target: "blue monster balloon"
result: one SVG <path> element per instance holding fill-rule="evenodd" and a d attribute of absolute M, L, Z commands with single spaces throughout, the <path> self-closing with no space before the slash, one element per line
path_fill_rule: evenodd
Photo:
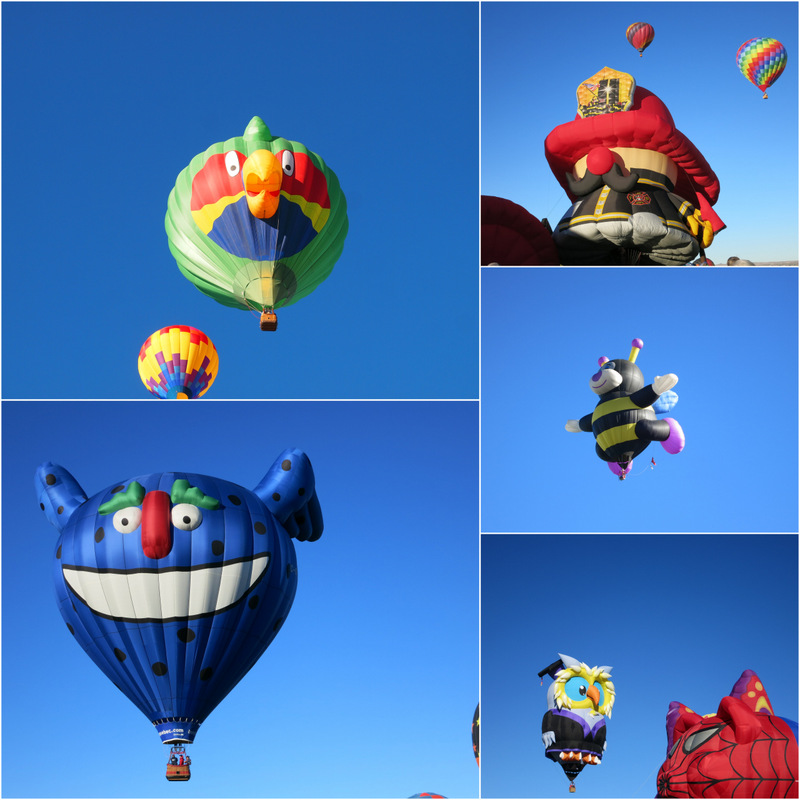
<path fill-rule="evenodd" d="M 293 539 L 312 542 L 322 535 L 323 523 L 310 460 L 300 449 L 285 450 L 252 492 L 229 481 L 197 474 L 174 472 L 147 474 L 114 485 L 89 498 L 66 468 L 47 462 L 37 468 L 35 482 L 41 510 L 61 534 L 54 553 L 54 580 L 59 608 L 70 632 L 96 664 L 152 722 L 164 743 L 180 748 L 192 742 L 202 722 L 258 660 L 279 631 L 292 606 L 298 580 Z M 169 780 L 187 780 L 188 768 L 178 778 L 169 776 Z"/>

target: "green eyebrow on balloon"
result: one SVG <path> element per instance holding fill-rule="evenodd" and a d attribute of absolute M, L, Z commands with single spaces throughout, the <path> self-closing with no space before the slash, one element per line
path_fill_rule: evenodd
<path fill-rule="evenodd" d="M 188 481 L 184 479 L 179 479 L 174 482 L 171 492 L 170 499 L 173 504 L 183 503 L 187 503 L 210 510 L 220 509 L 220 501 L 205 494 L 197 487 L 191 487 Z"/>
<path fill-rule="evenodd" d="M 121 509 L 133 506 L 138 506 L 142 504 L 146 492 L 143 486 L 136 481 L 133 481 L 124 492 L 118 493 L 110 500 L 99 506 L 98 513 L 102 515 L 106 515 Z"/>

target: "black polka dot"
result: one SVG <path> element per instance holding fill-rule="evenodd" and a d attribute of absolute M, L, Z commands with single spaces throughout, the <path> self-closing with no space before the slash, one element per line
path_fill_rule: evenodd
<path fill-rule="evenodd" d="M 75 634 L 74 629 L 71 624 L 67 623 L 67 626 L 70 633 L 74 636 Z"/>
<path fill-rule="evenodd" d="M 241 499 L 238 497 L 234 495 L 230 495 L 229 494 L 228 499 L 233 505 L 241 505 Z"/>
<path fill-rule="evenodd" d="M 281 497 L 279 493 L 275 492 L 272 496 L 272 499 L 277 502 L 278 501 L 280 501 Z"/>
<path fill-rule="evenodd" d="M 284 619 L 283 617 L 279 617 L 276 621 L 273 627 L 273 631 L 276 632 L 280 629 L 283 623 Z"/>
<path fill-rule="evenodd" d="M 99 527 L 95 533 L 95 539 L 96 543 L 98 543 L 102 541 L 104 537 L 104 529 L 103 527 Z"/>
<path fill-rule="evenodd" d="M 305 493 L 305 488 L 303 488 L 301 487 L 298 491 L 298 495 L 302 497 Z"/>
<path fill-rule="evenodd" d="M 111 494 L 117 493 L 123 490 L 124 489 L 124 485 L 119 485 L 111 490 Z"/>
<path fill-rule="evenodd" d="M 195 633 L 189 628 L 182 628 L 177 631 L 177 636 L 179 640 L 185 643 L 191 642 L 195 637 Z"/>
<path fill-rule="evenodd" d="M 57 559 L 60 559 L 61 557 L 62 548 L 60 544 L 59 547 L 57 549 L 56 555 Z"/>
<path fill-rule="evenodd" d="M 208 667 L 201 670 L 199 674 L 200 680 L 204 681 L 208 680 L 212 677 L 213 673 L 213 668 Z"/>
<path fill-rule="evenodd" d="M 45 510 L 45 505 L 42 503 L 40 503 L 40 508 L 41 510 Z"/>
<path fill-rule="evenodd" d="M 64 510 L 64 508 L 63 506 L 59 506 L 57 509 L 57 513 L 60 514 L 62 514 Z"/>
<path fill-rule="evenodd" d="M 262 535 L 266 533 L 266 527 L 263 523 L 259 521 L 254 524 L 254 529 L 258 534 L 262 534 Z"/>
<path fill-rule="evenodd" d="M 259 597 L 256 595 L 252 595 L 248 601 L 248 605 L 251 609 L 255 609 L 257 606 L 259 602 Z"/>
<path fill-rule="evenodd" d="M 153 673 L 157 676 L 161 676 L 166 675 L 168 670 L 167 665 L 161 662 L 156 662 L 151 666 Z"/>
<path fill-rule="evenodd" d="M 55 484 L 57 479 L 56 478 L 53 474 L 47 474 L 45 479 L 47 484 L 51 486 Z"/>
<path fill-rule="evenodd" d="M 282 462 L 281 466 L 284 471 L 288 471 L 291 469 L 292 465 L 290 460 L 287 459 Z"/>
<path fill-rule="evenodd" d="M 118 648 L 114 648 L 114 654 L 120 662 L 124 662 L 127 657 L 125 653 Z"/>
<path fill-rule="evenodd" d="M 219 540 L 213 540 L 211 548 L 213 554 L 217 556 L 221 555 L 224 551 L 224 543 Z"/>

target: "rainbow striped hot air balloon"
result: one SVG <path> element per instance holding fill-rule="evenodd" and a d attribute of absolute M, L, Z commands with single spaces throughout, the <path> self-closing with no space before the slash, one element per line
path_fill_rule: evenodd
<path fill-rule="evenodd" d="M 627 28 L 626 37 L 631 45 L 639 50 L 640 57 L 643 57 L 643 51 L 650 45 L 654 38 L 654 29 L 650 24 L 642 22 L 637 22 L 632 24 Z"/>
<path fill-rule="evenodd" d="M 154 396 L 164 399 L 190 399 L 202 396 L 215 380 L 218 370 L 218 355 L 213 343 L 202 331 L 191 327 L 178 325 L 165 327 L 150 335 L 139 350 L 138 369 L 142 382 Z"/>
<path fill-rule="evenodd" d="M 786 65 L 787 59 L 787 54 L 783 45 L 775 39 L 762 37 L 750 39 L 742 45 L 737 52 L 736 59 L 738 68 L 747 79 L 764 92 L 763 99 L 768 99 L 766 89 L 773 84 L 782 73 Z"/>

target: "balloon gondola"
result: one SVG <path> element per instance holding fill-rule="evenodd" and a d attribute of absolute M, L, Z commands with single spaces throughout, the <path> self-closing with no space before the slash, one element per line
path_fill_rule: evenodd
<path fill-rule="evenodd" d="M 186 747 L 182 745 L 172 745 L 169 758 L 167 765 L 166 778 L 169 781 L 187 781 L 191 778 L 190 769 L 191 760 L 186 751 Z"/>

